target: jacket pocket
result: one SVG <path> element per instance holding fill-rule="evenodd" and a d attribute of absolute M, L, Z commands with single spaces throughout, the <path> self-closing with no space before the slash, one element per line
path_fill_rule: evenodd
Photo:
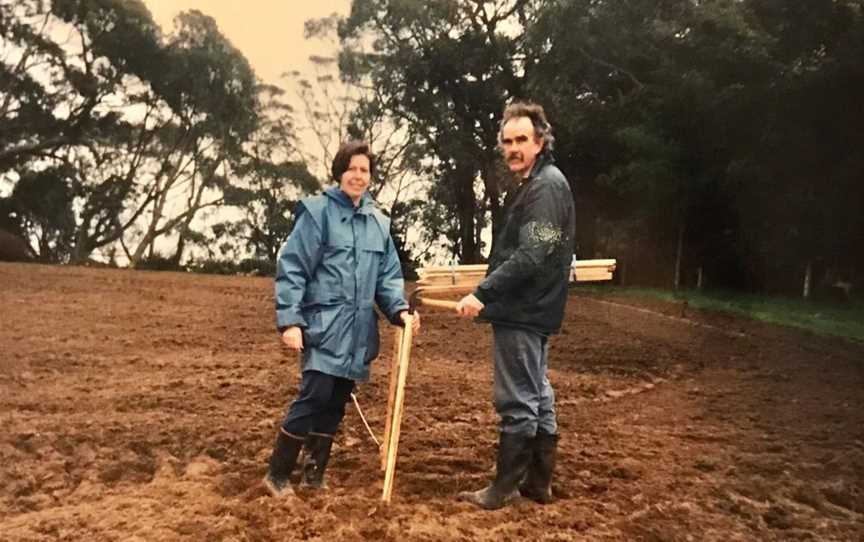
<path fill-rule="evenodd" d="M 384 241 L 380 235 L 373 235 L 370 230 L 364 238 L 358 239 L 357 248 L 359 252 L 367 257 L 374 265 L 378 264 L 385 251 Z"/>
<path fill-rule="evenodd" d="M 363 323 L 365 330 L 365 343 L 364 364 L 368 364 L 378 356 L 380 348 L 379 323 L 379 314 L 373 309 L 362 312 Z"/>
<path fill-rule="evenodd" d="M 309 312 L 305 316 L 308 326 L 304 331 L 304 347 L 321 347 L 331 351 L 332 343 L 334 339 L 338 342 L 339 337 L 334 337 L 336 334 L 336 328 L 335 324 L 342 310 L 343 305 L 330 305 L 328 306 L 319 306 L 309 309 Z"/>
<path fill-rule="evenodd" d="M 377 275 L 377 268 L 385 252 L 385 239 L 378 228 L 373 225 L 374 220 L 370 220 L 366 228 L 365 234 L 357 238 L 357 244 L 358 256 L 366 261 L 370 267 Z"/>

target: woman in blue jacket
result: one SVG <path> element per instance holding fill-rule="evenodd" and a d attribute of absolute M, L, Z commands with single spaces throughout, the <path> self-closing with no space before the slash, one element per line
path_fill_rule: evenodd
<path fill-rule="evenodd" d="M 390 220 L 377 209 L 367 189 L 375 171 L 375 158 L 366 142 L 350 141 L 341 146 L 333 161 L 331 173 L 340 186 L 329 189 L 323 194 L 301 200 L 295 210 L 295 225 L 278 258 L 275 286 L 276 318 L 282 341 L 288 348 L 302 353 L 302 378 L 298 396 L 290 406 L 277 436 L 264 484 L 275 497 L 293 495 L 289 480 L 301 448 L 306 447 L 302 478 L 310 487 L 321 487 L 333 440 L 356 380 L 368 380 L 369 365 L 379 352 L 378 316 L 374 309 L 375 303 L 393 325 L 402 325 L 408 306 L 404 296 L 404 283 L 396 250 L 389 232 Z M 415 314 L 414 329 L 419 331 L 419 315 Z"/>

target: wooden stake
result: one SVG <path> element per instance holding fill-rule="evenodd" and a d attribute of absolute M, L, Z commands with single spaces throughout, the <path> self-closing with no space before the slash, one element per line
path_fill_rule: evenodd
<path fill-rule="evenodd" d="M 390 436 L 392 424 L 393 409 L 395 401 L 397 387 L 399 376 L 399 362 L 401 346 L 403 338 L 403 328 L 397 328 L 394 334 L 394 338 L 393 355 L 391 363 L 387 410 L 386 414 L 383 441 L 380 449 L 381 455 L 381 470 L 385 471 L 387 463 L 388 452 L 390 444 Z"/>
<path fill-rule="evenodd" d="M 446 309 L 455 310 L 459 302 L 453 301 L 420 298 L 420 302 L 422 306 L 428 306 Z"/>
<path fill-rule="evenodd" d="M 431 293 L 434 294 L 441 294 L 464 293 L 470 292 L 475 289 L 480 280 L 473 284 L 447 285 L 422 285 L 414 291 L 420 293 L 417 295 L 423 295 Z"/>
<path fill-rule="evenodd" d="M 472 265 L 442 266 L 431 266 L 418 269 L 418 273 L 426 272 L 427 273 L 445 273 L 458 272 L 462 271 L 467 272 L 485 271 L 487 268 L 487 264 L 476 264 Z"/>
<path fill-rule="evenodd" d="M 386 503 L 390 502 L 394 483 L 396 463 L 403 410 L 407 377 L 413 333 L 412 329 L 413 321 L 413 315 L 408 314 L 405 318 L 399 354 L 398 380 L 397 384 L 391 423 L 388 448 L 382 501 Z"/>

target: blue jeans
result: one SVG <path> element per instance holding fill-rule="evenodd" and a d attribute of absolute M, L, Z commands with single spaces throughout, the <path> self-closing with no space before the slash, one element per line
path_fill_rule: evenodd
<path fill-rule="evenodd" d="M 534 437 L 538 431 L 548 434 L 557 434 L 557 425 L 555 409 L 555 395 L 547 376 L 548 338 L 543 334 L 519 328 L 493 325 L 494 349 L 494 380 L 493 391 L 495 408 L 500 418 L 500 432 L 518 434 Z"/>
<path fill-rule="evenodd" d="M 331 435 L 335 433 L 344 416 L 345 406 L 355 385 L 353 380 L 337 377 L 316 371 L 309 370 L 302 373 L 302 379 L 297 399 L 289 406 L 287 414 L 282 424 L 283 429 L 287 432 L 296 435 L 305 435 L 311 432 Z"/>

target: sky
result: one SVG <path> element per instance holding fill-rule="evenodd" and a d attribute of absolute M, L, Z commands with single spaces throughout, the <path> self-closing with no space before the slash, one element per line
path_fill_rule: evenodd
<path fill-rule="evenodd" d="M 325 17 L 335 12 L 346 16 L 350 8 L 350 0 L 241 0 L 144 0 L 157 23 L 167 32 L 172 28 L 172 20 L 181 11 L 196 9 L 214 18 L 222 33 L 246 56 L 256 73 L 264 82 L 278 84 L 281 73 L 293 70 L 305 71 L 311 68 L 308 58 L 312 54 L 325 56 L 335 53 L 336 44 L 317 40 L 305 40 L 303 36 L 304 21 L 313 18 Z"/>

